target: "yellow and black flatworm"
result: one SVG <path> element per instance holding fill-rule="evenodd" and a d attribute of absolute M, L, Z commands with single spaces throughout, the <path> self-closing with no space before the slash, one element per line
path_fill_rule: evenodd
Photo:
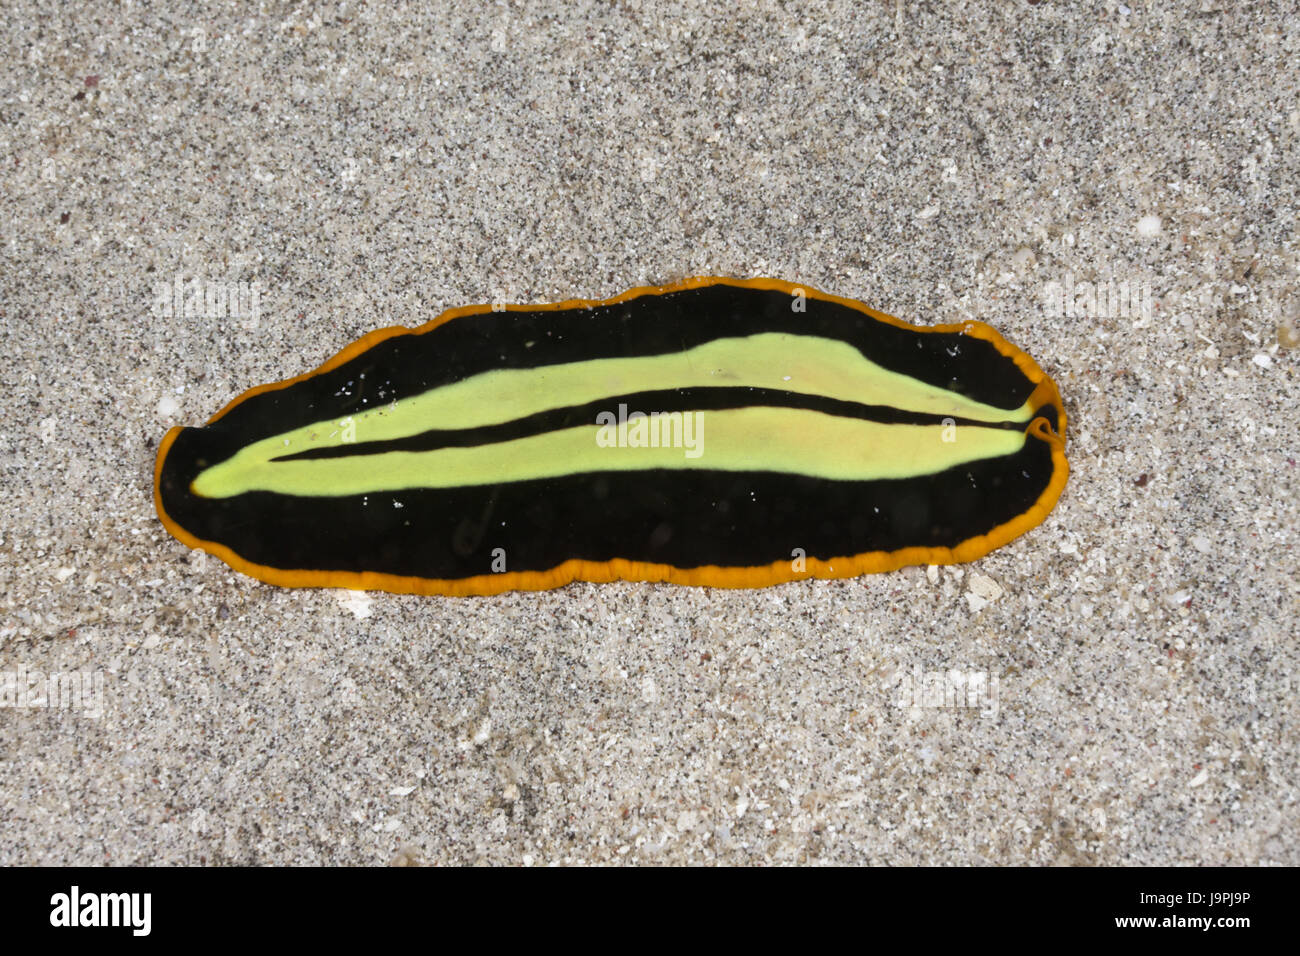
<path fill-rule="evenodd" d="M 263 581 L 286 586 L 328 586 L 464 596 L 619 579 L 751 588 L 807 577 L 846 577 L 908 565 L 972 561 L 1042 522 L 1066 484 L 1065 413 L 1057 387 L 1032 359 L 981 322 L 918 328 L 853 301 L 776 280 L 699 277 L 666 286 L 636 288 L 612 299 L 533 306 L 479 306 L 451 310 L 421 327 L 379 329 L 349 346 L 313 372 L 244 392 L 200 428 L 173 428 L 164 438 L 155 463 L 155 500 L 160 519 L 174 536 Z"/>

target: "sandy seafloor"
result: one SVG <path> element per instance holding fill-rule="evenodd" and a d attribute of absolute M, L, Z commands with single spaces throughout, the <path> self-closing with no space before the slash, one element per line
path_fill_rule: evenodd
<path fill-rule="evenodd" d="M 104 713 L 27 706 L 0 709 L 0 863 L 614 863 L 1297 864 L 1297 341 L 1298 23 L 1295 4 L 938 4 L 675 5 L 627 3 L 404 5 L 5 4 L 0 77 L 0 257 L 0 671 L 101 673 Z M 694 274 L 776 276 L 849 297 L 921 324 L 985 319 L 1036 358 L 1066 395 L 1072 479 L 1044 525 L 973 565 L 735 592 L 628 583 L 468 600 L 273 588 L 187 550 L 160 527 L 151 500 L 153 456 L 168 426 L 200 423 L 245 388 L 308 370 L 371 328 L 421 322 L 459 304 L 601 298 Z M 258 319 L 156 315 L 154 286 L 175 278 L 259 282 Z M 902 706 L 906 676 L 955 671 L 997 681 L 997 707 Z M 1151 308 L 1049 308 L 1050 283 L 1114 282 L 1151 288 Z"/>

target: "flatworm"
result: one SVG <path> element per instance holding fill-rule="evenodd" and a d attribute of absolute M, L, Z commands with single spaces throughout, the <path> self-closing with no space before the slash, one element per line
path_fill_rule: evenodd
<path fill-rule="evenodd" d="M 242 393 L 201 428 L 172 428 L 155 461 L 155 500 L 159 517 L 175 538 L 267 583 L 473 596 L 618 579 L 726 587 L 759 587 L 806 577 L 840 578 L 912 565 L 973 561 L 1038 525 L 1053 508 L 1066 482 L 1065 413 L 1058 389 L 1031 358 L 981 322 L 918 328 L 854 301 L 777 280 L 699 277 L 664 286 L 635 288 L 608 301 L 456 308 L 417 328 L 372 331 L 312 372 Z"/>

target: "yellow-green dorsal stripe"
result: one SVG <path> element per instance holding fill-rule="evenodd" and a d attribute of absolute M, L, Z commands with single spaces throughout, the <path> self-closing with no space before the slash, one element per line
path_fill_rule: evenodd
<path fill-rule="evenodd" d="M 586 425 L 480 446 L 276 462 L 239 455 L 199 473 L 191 489 L 201 497 L 222 498 L 250 491 L 267 491 L 296 496 L 339 496 L 398 491 L 414 488 L 444 488 L 495 484 L 601 471 L 670 470 L 695 469 L 770 472 L 859 481 L 924 476 L 972 461 L 1015 454 L 1027 439 L 1022 431 L 974 426 L 912 425 L 888 424 L 784 407 L 751 407 L 683 414 L 696 416 L 699 457 L 688 456 L 684 447 L 602 447 L 597 440 L 600 426 Z"/>
<path fill-rule="evenodd" d="M 586 404 L 627 394 L 661 389 L 716 386 L 768 388 L 975 421 L 1028 423 L 1033 413 L 1028 403 L 1012 411 L 978 402 L 877 365 L 849 343 L 822 337 L 781 333 L 762 333 L 746 337 L 721 339 L 679 352 L 631 358 L 603 358 L 533 368 L 493 370 L 356 414 L 345 427 L 337 420 L 324 420 L 250 444 L 235 456 L 245 463 L 264 462 L 276 457 L 358 441 L 370 442 L 408 437 L 433 428 L 452 430 L 498 424 L 554 408 Z"/>

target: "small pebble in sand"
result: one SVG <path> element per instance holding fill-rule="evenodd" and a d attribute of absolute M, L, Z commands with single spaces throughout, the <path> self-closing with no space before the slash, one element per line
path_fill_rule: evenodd
<path fill-rule="evenodd" d="M 1011 256 L 1011 263 L 1014 270 L 1019 274 L 1024 274 L 1035 268 L 1037 264 L 1036 257 L 1032 250 L 1026 247 L 1021 247 Z"/>
<path fill-rule="evenodd" d="M 1000 585 L 993 579 L 977 572 L 970 572 L 968 583 L 969 590 L 965 596 L 972 613 L 979 611 L 1002 596 L 1004 592 Z"/>
<path fill-rule="evenodd" d="M 1280 347 L 1290 349 L 1300 346 L 1300 329 L 1288 321 L 1284 321 L 1277 327 L 1277 342 Z"/>
<path fill-rule="evenodd" d="M 337 603 L 343 611 L 352 613 L 353 617 L 358 620 L 368 618 L 372 612 L 373 599 L 367 592 L 341 589 L 336 591 L 335 596 Z"/>
<path fill-rule="evenodd" d="M 1162 223 L 1160 217 L 1155 215 L 1146 215 L 1139 219 L 1136 226 L 1136 230 L 1140 236 L 1148 238 L 1154 237 L 1160 234 L 1162 230 Z"/>
<path fill-rule="evenodd" d="M 421 860 L 419 850 L 413 846 L 407 845 L 403 845 L 397 852 L 390 861 L 389 865 L 395 867 L 412 867 L 421 865 Z"/>

